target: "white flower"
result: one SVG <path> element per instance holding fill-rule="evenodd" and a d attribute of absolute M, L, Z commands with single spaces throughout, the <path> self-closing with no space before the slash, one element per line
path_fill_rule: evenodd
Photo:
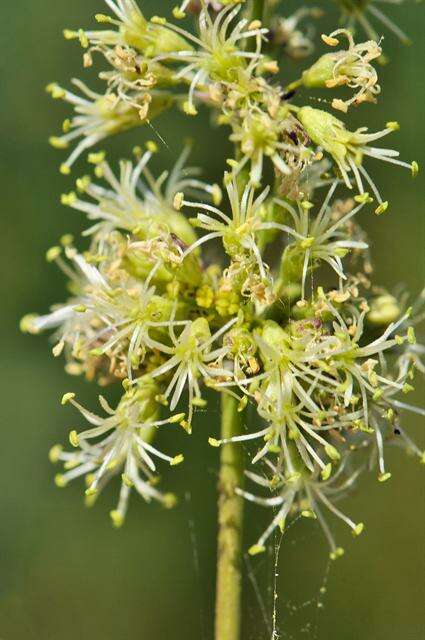
<path fill-rule="evenodd" d="M 338 378 L 338 371 L 344 378 L 343 383 L 339 385 L 338 392 L 342 394 L 344 407 L 348 407 L 353 401 L 357 404 L 360 399 L 361 418 L 353 423 L 361 430 L 369 432 L 369 400 L 379 397 L 382 390 L 389 387 L 399 391 L 408 392 L 404 376 L 399 380 L 393 380 L 386 374 L 385 354 L 404 342 L 405 338 L 395 334 L 398 328 L 402 326 L 410 315 L 410 311 L 395 322 L 390 323 L 386 329 L 378 338 L 367 344 L 362 344 L 364 329 L 364 320 L 368 309 L 366 306 L 360 313 L 354 306 L 350 308 L 353 314 L 348 323 L 341 314 L 329 300 L 323 298 L 323 310 L 331 312 L 333 319 L 334 344 L 329 353 L 329 367 L 328 372 Z M 356 394 L 358 389 L 360 393 L 360 398 Z"/>
<path fill-rule="evenodd" d="M 227 440 L 212 440 L 213 445 L 218 446 L 227 442 L 239 442 L 260 439 L 260 448 L 251 463 L 255 464 L 270 453 L 285 452 L 289 441 L 293 441 L 300 457 L 307 468 L 311 471 L 318 465 L 324 477 L 329 477 L 332 468 L 331 461 L 338 461 L 340 457 L 338 450 L 329 440 L 328 432 L 349 426 L 354 418 L 358 418 L 360 414 L 349 412 L 339 415 L 335 407 L 327 407 L 322 403 L 321 394 L 332 397 L 334 393 L 333 381 L 326 376 L 318 365 L 331 349 L 332 340 L 322 332 L 321 323 L 307 322 L 294 323 L 291 331 L 285 331 L 274 322 L 268 321 L 265 325 L 262 333 L 255 336 L 259 349 L 264 370 L 256 376 L 236 379 L 230 382 L 219 383 L 218 387 L 238 385 L 242 392 L 252 398 L 257 404 L 258 413 L 267 423 L 266 427 L 257 432 L 252 432 Z M 317 447 L 324 452 L 328 459 L 325 463 L 316 449 Z M 291 460 L 287 460 L 289 471 L 293 471 Z"/>
<path fill-rule="evenodd" d="M 187 255 L 201 245 L 211 240 L 220 238 L 226 251 L 230 256 L 235 257 L 246 252 L 253 254 L 257 262 L 262 277 L 266 277 L 265 268 L 255 240 L 255 234 L 265 228 L 261 216 L 262 206 L 269 192 L 269 188 L 264 189 L 259 196 L 255 198 L 255 188 L 249 183 L 245 188 L 243 194 L 239 195 L 238 188 L 235 177 L 225 175 L 225 184 L 231 211 L 230 216 L 216 207 L 198 202 L 193 202 L 180 198 L 180 206 L 192 208 L 201 210 L 195 219 L 191 219 L 193 225 L 209 232 L 189 247 L 183 255 Z"/>
<path fill-rule="evenodd" d="M 274 464 L 267 460 L 267 471 L 272 474 L 271 481 L 265 476 L 246 471 L 247 477 L 259 486 L 271 490 L 276 494 L 271 497 L 261 497 L 239 488 L 236 492 L 249 501 L 262 506 L 274 508 L 276 514 L 269 525 L 249 551 L 252 556 L 265 551 L 265 544 L 277 527 L 282 533 L 287 529 L 287 519 L 301 516 L 318 520 L 327 539 L 330 547 L 330 556 L 333 561 L 345 553 L 342 548 L 337 546 L 334 538 L 322 511 L 323 506 L 350 527 L 353 535 L 359 536 L 364 528 L 363 523 L 356 523 L 336 507 L 333 501 L 345 496 L 356 480 L 361 470 L 346 473 L 347 458 L 345 458 L 338 471 L 332 478 L 324 482 L 321 478 L 317 468 L 311 473 L 295 471 L 285 473 L 281 470 L 280 463 Z"/>
<path fill-rule="evenodd" d="M 47 329 L 56 328 L 54 354 L 58 355 L 65 349 L 69 356 L 83 362 L 106 356 L 114 373 L 118 375 L 122 362 L 125 368 L 120 377 L 133 378 L 133 371 L 139 368 L 143 362 L 148 348 L 152 348 L 154 343 L 149 336 L 149 329 L 167 334 L 171 326 L 186 325 L 184 321 L 175 321 L 172 315 L 175 308 L 172 302 L 156 294 L 155 287 L 150 284 L 161 263 L 154 266 L 145 280 L 141 282 L 129 276 L 122 270 L 118 272 L 119 276 L 108 282 L 97 268 L 90 264 L 73 249 L 67 248 L 67 257 L 76 265 L 76 271 L 71 270 L 59 257 L 55 259 L 72 280 L 77 295 L 64 305 L 54 307 L 50 314 L 43 316 L 30 316 L 24 319 L 23 328 L 33 334 Z"/>
<path fill-rule="evenodd" d="M 86 491 L 90 503 L 113 477 L 121 473 L 121 487 L 118 506 L 110 513 L 114 526 L 122 526 L 126 513 L 132 487 L 149 503 L 153 498 L 168 507 L 175 505 L 175 497 L 171 494 L 163 494 L 154 486 L 157 480 L 155 459 L 162 460 L 173 466 L 183 461 L 183 455 L 171 457 L 163 453 L 151 444 L 157 430 L 160 426 L 181 422 L 183 414 L 173 416 L 163 420 L 157 420 L 157 407 L 153 398 L 156 392 L 156 388 L 149 379 L 140 380 L 137 387 L 126 392 L 114 411 L 103 397 L 99 396 L 100 403 L 107 416 L 103 418 L 89 411 L 76 402 L 72 393 L 65 394 L 62 400 L 62 405 L 70 401 L 93 427 L 80 433 L 74 430 L 70 434 L 70 441 L 73 446 L 78 448 L 78 452 L 64 452 L 59 445 L 51 449 L 50 458 L 53 462 L 62 461 L 66 472 L 56 476 L 56 483 L 61 487 L 66 486 L 73 479 L 85 476 L 88 487 Z"/>
<path fill-rule="evenodd" d="M 334 216 L 335 211 L 330 202 L 338 184 L 337 179 L 332 185 L 317 215 L 313 216 L 309 202 L 298 202 L 293 206 L 283 200 L 275 199 L 276 203 L 290 214 L 294 231 L 297 235 L 297 240 L 289 245 L 282 259 L 282 276 L 286 281 L 298 268 L 301 278 L 302 290 L 300 299 L 304 300 L 306 280 L 309 269 L 314 268 L 314 264 L 322 261 L 328 263 L 338 276 L 341 281 L 346 279 L 342 263 L 342 259 L 351 249 L 364 250 L 369 246 L 364 242 L 353 238 L 347 227 L 347 223 L 362 210 L 368 200 L 367 194 L 359 198 L 360 203 L 336 220 Z M 279 223 L 264 223 L 272 228 L 279 228 Z M 288 273 L 285 272 L 286 264 Z"/>
<path fill-rule="evenodd" d="M 203 318 L 199 318 L 186 325 L 180 335 L 176 337 L 172 323 L 170 327 L 170 335 L 172 346 L 155 342 L 153 346 L 168 357 L 165 363 L 149 373 L 154 378 L 158 378 L 175 370 L 162 396 L 167 400 L 171 395 L 170 410 L 174 410 L 186 386 L 189 394 L 187 427 L 190 431 L 194 406 L 203 406 L 203 402 L 200 387 L 200 379 L 213 382 L 217 378 L 229 379 L 231 372 L 223 366 L 223 359 L 229 351 L 229 346 L 224 346 L 211 350 L 213 343 L 217 340 L 237 322 L 237 317 L 231 320 L 211 335 L 208 322 Z"/>
<path fill-rule="evenodd" d="M 105 186 L 95 183 L 87 176 L 77 180 L 78 192 L 87 194 L 92 201 L 83 200 L 76 191 L 62 196 L 62 203 L 86 214 L 95 224 L 85 233 L 94 233 L 99 240 L 106 239 L 111 230 L 117 229 L 131 232 L 139 238 L 144 237 L 152 238 L 166 231 L 175 234 L 186 244 L 191 244 L 196 239 L 191 227 L 184 217 L 174 209 L 173 202 L 176 194 L 183 189 L 196 196 L 212 198 L 217 204 L 221 197 L 221 191 L 218 185 L 210 185 L 199 179 L 199 172 L 197 168 L 187 167 L 186 163 L 190 150 L 190 146 L 186 146 L 170 172 L 164 170 L 158 178 L 154 178 L 148 166 L 149 161 L 157 149 L 153 142 L 149 142 L 144 153 L 137 149 L 139 157 L 135 164 L 128 160 L 120 161 L 120 172 L 118 178 L 102 155 L 98 157 L 95 173 L 105 181 Z"/>
<path fill-rule="evenodd" d="M 384 130 L 373 133 L 367 133 L 367 127 L 362 127 L 353 132 L 347 130 L 343 122 L 325 111 L 306 106 L 297 111 L 297 116 L 313 142 L 320 146 L 326 152 L 330 154 L 337 166 L 347 187 L 351 189 L 352 185 L 350 181 L 349 172 L 353 173 L 354 179 L 360 194 L 364 194 L 363 177 L 369 185 L 374 195 L 380 204 L 376 213 L 380 213 L 386 209 L 388 203 L 383 201 L 375 184 L 363 165 L 363 157 L 367 156 L 410 169 L 414 178 L 419 170 L 416 162 L 408 163 L 397 159 L 400 153 L 394 150 L 370 146 L 371 143 L 399 129 L 398 122 L 388 122 Z"/>
<path fill-rule="evenodd" d="M 291 175 L 293 171 L 303 169 L 317 158 L 312 151 L 306 147 L 300 136 L 300 131 L 294 130 L 294 120 L 285 104 L 279 107 L 278 112 L 272 115 L 268 112 L 258 109 L 248 109 L 242 113 L 242 117 L 230 121 L 233 131 L 229 139 L 238 145 L 242 153 L 240 160 L 232 162 L 234 175 L 238 175 L 248 162 L 250 163 L 250 182 L 256 187 L 260 186 L 263 173 L 264 159 L 269 158 L 277 171 L 285 176 Z"/>
<path fill-rule="evenodd" d="M 118 28 L 116 29 L 85 31 L 81 30 L 76 32 L 69 30 L 65 30 L 65 36 L 69 39 L 79 37 L 85 49 L 90 44 L 96 46 L 118 46 L 131 47 L 147 56 L 151 57 L 160 52 L 177 50 L 182 49 L 186 50 L 189 45 L 184 39 L 166 29 L 162 25 L 147 20 L 143 15 L 135 0 L 104 0 L 113 13 L 115 18 L 100 13 L 96 14 L 96 20 L 101 24 L 109 24 Z"/>
<path fill-rule="evenodd" d="M 347 51 L 341 50 L 321 56 L 310 68 L 303 72 L 302 79 L 303 85 L 309 88 L 322 87 L 333 88 L 343 86 L 356 90 L 352 98 L 345 100 L 334 98 L 332 102 L 333 107 L 346 113 L 351 105 L 358 105 L 365 101 L 376 102 L 376 96 L 380 94 L 381 89 L 378 83 L 378 75 L 376 70 L 370 62 L 380 57 L 382 52 L 381 47 L 373 40 L 356 44 L 351 33 L 345 29 L 339 29 L 328 35 L 322 35 L 323 41 L 330 46 L 335 47 L 339 44 L 338 36 L 342 35 L 346 37 L 349 45 Z"/>
<path fill-rule="evenodd" d="M 126 130 L 141 123 L 138 110 L 128 103 L 118 102 L 113 94 L 104 95 L 92 91 L 81 81 L 74 79 L 73 84 L 83 93 L 84 98 L 62 88 L 56 84 L 49 85 L 47 90 L 55 99 L 62 99 L 74 106 L 75 114 L 71 120 L 66 120 L 64 124 L 64 134 L 58 137 L 51 137 L 50 141 L 53 146 L 60 149 L 65 149 L 69 147 L 70 143 L 78 139 L 82 138 L 68 158 L 61 166 L 61 172 L 68 175 L 73 164 L 83 152 L 94 146 L 107 137 Z"/>
<path fill-rule="evenodd" d="M 240 5 L 234 7 L 230 5 L 223 8 L 214 19 L 210 15 L 207 7 L 203 7 L 199 17 L 199 35 L 195 36 L 176 25 L 164 21 L 163 24 L 171 31 L 191 42 L 194 48 L 186 51 L 180 50 L 173 53 L 166 53 L 157 57 L 157 61 L 172 60 L 185 63 L 174 76 L 176 80 L 182 79 L 188 82 L 190 86 L 187 100 L 184 105 L 184 111 L 190 115 L 196 115 L 195 96 L 196 89 L 204 93 L 209 86 L 217 82 L 229 82 L 236 78 L 238 69 L 254 69 L 260 55 L 261 39 L 268 29 L 263 29 L 260 24 L 251 23 L 246 19 L 240 19 L 235 25 L 231 26 L 240 10 Z M 244 50 L 242 42 L 250 38 L 256 38 L 256 51 L 252 52 Z"/>

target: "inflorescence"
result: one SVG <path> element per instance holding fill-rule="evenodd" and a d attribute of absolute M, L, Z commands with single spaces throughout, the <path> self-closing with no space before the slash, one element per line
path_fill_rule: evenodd
<path fill-rule="evenodd" d="M 118 505 L 110 514 L 115 527 L 123 524 L 131 490 L 171 508 L 176 496 L 159 491 L 157 466 L 181 464 L 184 456 L 164 454 L 155 443 L 156 435 L 178 425 L 190 434 L 195 411 L 207 405 L 206 388 L 235 397 L 242 412 L 249 403 L 257 411 L 253 426 L 230 440 L 248 448 L 251 460 L 245 474 L 258 490 L 240 487 L 237 492 L 253 503 L 274 508 L 270 524 L 249 552 L 262 552 L 274 529 L 298 515 L 318 519 L 329 542 L 332 559 L 342 555 L 324 515 L 327 511 L 344 521 L 357 537 L 364 525 L 349 518 L 334 504 L 353 487 L 360 472 L 375 469 L 379 482 L 391 478 L 384 459 L 387 445 L 398 444 L 424 462 L 424 455 L 401 426 L 401 411 L 425 412 L 407 402 L 416 369 L 424 373 L 424 348 L 417 343 L 414 327 L 421 319 L 421 299 L 412 306 L 373 283 L 368 240 L 359 223 L 373 211 L 381 215 L 389 208 L 365 165 L 373 158 L 419 171 L 417 163 L 400 161 L 398 151 L 371 145 L 400 128 L 392 121 L 375 134 L 362 127 L 352 132 L 333 112 L 301 102 L 310 88 L 331 94 L 331 106 L 344 116 L 350 108 L 378 100 L 381 90 L 375 64 L 382 56 L 381 44 L 367 18 L 367 12 L 402 34 L 370 1 L 337 0 L 348 26 L 321 37 L 328 50 L 293 81 L 287 61 L 312 55 L 314 27 L 301 31 L 302 21 L 321 17 L 318 9 L 301 9 L 292 16 L 267 15 L 267 23 L 249 19 L 248 2 L 186 1 L 175 7 L 170 21 L 161 17 L 146 18 L 133 0 L 105 0 L 111 13 L 96 15 L 101 30 L 64 30 L 66 39 L 78 39 L 84 49 L 84 66 L 90 68 L 100 59 L 107 67 L 98 74 L 105 91 L 96 94 L 79 80 L 72 81 L 79 94 L 49 84 L 49 94 L 72 105 L 74 112 L 64 123 L 62 135 L 51 138 L 52 146 L 71 149 L 60 170 L 68 175 L 79 157 L 87 151 L 93 174 L 77 178 L 74 189 L 62 195 L 62 204 L 86 215 L 88 248 L 81 253 L 68 234 L 46 253 L 49 262 L 55 262 L 69 280 L 70 297 L 43 316 L 29 315 L 22 320 L 22 329 L 32 334 L 54 329 L 53 355 L 64 356 L 68 374 L 83 375 L 104 387 L 119 382 L 124 392 L 115 410 L 99 395 L 104 418 L 82 407 L 69 392 L 61 400 L 74 406 L 91 427 L 70 432 L 71 452 L 55 445 L 50 454 L 51 462 L 63 462 L 64 472 L 55 477 L 59 487 L 83 475 L 89 505 L 115 475 L 122 479 Z M 174 167 L 155 178 L 150 164 L 159 146 L 150 140 L 133 150 L 133 158 L 111 167 L 103 151 L 91 149 L 111 135 L 146 124 L 173 107 L 194 118 L 202 108 L 212 110 L 217 125 L 226 126 L 236 152 L 227 161 L 222 186 L 204 180 L 197 169 L 185 167 L 191 146 L 185 146 Z M 352 28 L 356 21 L 367 31 L 369 41 L 356 43 Z M 195 15 L 198 29 L 193 33 L 178 20 Z M 209 443 L 216 448 L 230 441 L 210 435 Z"/>

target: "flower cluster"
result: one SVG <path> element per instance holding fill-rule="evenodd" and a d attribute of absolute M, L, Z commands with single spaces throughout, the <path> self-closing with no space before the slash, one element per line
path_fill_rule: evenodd
<path fill-rule="evenodd" d="M 424 455 L 400 425 L 400 413 L 407 409 L 424 416 L 424 411 L 403 400 L 412 389 L 415 370 L 425 371 L 423 347 L 417 344 L 414 327 L 422 318 L 419 305 L 409 308 L 405 300 L 373 284 L 368 239 L 359 222 L 371 213 L 382 214 L 389 208 L 363 163 L 367 156 L 418 171 L 417 163 L 400 161 L 396 151 L 370 145 L 399 128 L 395 121 L 373 134 L 364 126 L 354 131 L 329 112 L 310 106 L 296 91 L 317 88 L 333 92 L 344 86 L 355 93 L 347 99 L 333 96 L 331 105 L 345 114 L 350 106 L 377 101 L 381 89 L 373 62 L 381 57 L 381 47 L 364 16 L 364 9 L 378 15 L 373 2 L 338 2 L 349 21 L 355 18 L 367 29 L 370 40 L 356 44 L 350 30 L 340 28 L 321 39 L 335 49 L 345 37 L 349 48 L 326 53 L 304 71 L 300 80 L 279 84 L 276 56 L 305 57 L 313 52 L 309 37 L 297 28 L 301 18 L 321 15 L 317 10 L 302 9 L 285 19 L 270 6 L 265 24 L 242 2 L 184 2 L 173 9 L 174 22 L 158 16 L 147 20 L 133 0 L 105 0 L 112 14 L 95 17 L 107 30 L 65 30 L 65 37 L 82 43 L 86 68 L 99 53 L 108 66 L 99 75 L 105 93 L 94 93 L 79 81 L 74 81 L 84 98 L 51 84 L 48 92 L 74 106 L 74 115 L 65 121 L 63 135 L 51 139 L 53 146 L 64 148 L 80 139 L 61 169 L 67 175 L 80 155 L 111 135 L 147 123 L 166 109 L 176 107 L 192 118 L 203 108 L 212 110 L 216 125 L 227 126 L 235 149 L 223 174 L 223 186 L 202 180 L 198 169 L 185 166 L 191 148 L 185 147 L 173 168 L 155 177 L 150 161 L 159 148 L 151 140 L 133 149 L 133 160 L 122 160 L 117 171 L 98 149 L 87 154 L 94 174 L 77 177 L 74 189 L 62 195 L 61 203 L 87 216 L 87 250 L 79 251 L 69 234 L 47 252 L 47 261 L 56 263 L 68 279 L 69 298 L 45 315 L 27 315 L 21 328 L 32 334 L 54 328 L 54 356 L 64 355 L 68 373 L 85 376 L 103 386 L 119 382 L 125 390 L 115 410 L 100 396 L 105 419 L 87 410 L 68 392 L 62 402 L 74 405 L 93 428 L 69 434 L 73 452 L 54 446 L 49 457 L 66 469 L 55 478 L 58 486 L 85 475 L 89 504 L 116 474 L 121 478 L 120 500 L 110 516 L 117 527 L 123 523 L 131 489 L 168 507 L 175 503 L 174 495 L 158 490 L 157 461 L 173 466 L 183 461 L 183 455 L 169 456 L 153 444 L 157 434 L 178 425 L 190 435 L 196 409 L 204 409 L 210 396 L 205 387 L 238 400 L 240 412 L 249 404 L 256 410 L 255 427 L 228 439 L 207 434 L 214 448 L 236 443 L 247 447 L 251 461 L 245 475 L 268 494 L 264 497 L 240 486 L 236 491 L 251 502 L 275 509 L 272 521 L 250 551 L 260 553 L 274 530 L 296 515 L 318 519 L 330 544 L 332 559 L 341 555 L 323 512 L 328 511 L 344 521 L 356 536 L 364 525 L 347 517 L 334 503 L 353 487 L 360 472 L 376 468 L 379 482 L 391 478 L 384 459 L 387 445 L 398 444 L 424 461 Z M 188 14 L 196 16 L 196 33 L 176 22 Z"/>

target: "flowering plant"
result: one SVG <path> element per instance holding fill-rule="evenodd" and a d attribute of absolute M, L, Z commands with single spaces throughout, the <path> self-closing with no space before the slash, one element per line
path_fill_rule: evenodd
<path fill-rule="evenodd" d="M 64 464 L 55 481 L 61 488 L 77 477 L 85 477 L 87 504 L 93 504 L 105 485 L 116 478 L 120 487 L 117 504 L 110 513 L 114 527 L 123 526 L 132 489 L 148 502 L 156 500 L 169 509 L 176 504 L 176 495 L 160 490 L 157 466 L 181 464 L 185 455 L 161 452 L 155 441 L 158 431 L 181 427 L 190 435 L 197 408 L 205 408 L 213 390 L 220 394 L 222 406 L 221 431 L 206 434 L 212 447 L 221 448 L 216 633 L 217 640 L 238 640 L 240 633 L 240 562 L 243 501 L 274 509 L 269 525 L 248 550 L 253 555 L 263 552 L 273 532 L 299 516 L 318 519 L 329 544 L 332 560 L 343 554 L 324 515 L 326 511 L 345 522 L 355 537 L 361 534 L 365 525 L 346 516 L 335 504 L 355 483 L 361 472 L 374 471 L 380 483 L 392 477 L 385 464 L 385 448 L 396 443 L 425 462 L 425 457 L 399 423 L 404 409 L 424 416 L 425 411 L 406 402 L 416 370 L 424 373 L 423 347 L 417 343 L 414 327 L 420 320 L 424 294 L 411 306 L 374 283 L 368 237 L 359 224 L 364 217 L 384 214 L 389 207 L 369 171 L 369 158 L 418 171 L 417 162 L 399 160 L 397 151 L 371 145 L 400 128 L 394 121 L 373 134 L 364 126 L 352 131 L 339 116 L 368 102 L 376 103 L 381 93 L 377 68 L 384 55 L 368 13 L 405 40 L 403 33 L 369 0 L 337 0 L 345 26 L 321 37 L 329 49 L 294 79 L 290 60 L 309 57 L 314 52 L 313 25 L 302 30 L 302 21 L 319 19 L 321 10 L 303 8 L 284 18 L 272 0 L 186 1 L 174 8 L 171 19 L 144 16 L 134 0 L 105 0 L 111 14 L 97 14 L 98 30 L 64 30 L 65 39 L 78 39 L 84 51 L 84 67 L 91 68 L 98 56 L 107 67 L 98 74 L 105 91 L 98 93 L 74 79 L 75 93 L 51 83 L 47 88 L 52 97 L 71 104 L 74 114 L 63 123 L 63 134 L 49 139 L 54 147 L 71 150 L 60 171 L 67 176 L 86 151 L 94 174 L 77 178 L 75 189 L 61 196 L 63 204 L 85 214 L 91 223 L 83 234 L 90 242 L 81 252 L 68 234 L 46 254 L 68 277 L 70 298 L 44 315 L 27 315 L 21 329 L 34 334 L 54 328 L 53 356 L 64 356 L 68 374 L 83 375 L 104 387 L 120 383 L 123 395 L 115 408 L 99 395 L 103 417 L 81 406 L 70 392 L 61 399 L 75 407 L 91 428 L 70 432 L 70 451 L 57 444 L 50 452 L 51 462 Z M 219 186 L 201 178 L 199 169 L 186 167 L 191 146 L 185 146 L 173 167 L 156 178 L 148 165 L 160 146 L 151 140 L 133 148 L 133 159 L 112 168 L 97 145 L 113 134 L 148 124 L 171 108 L 194 118 L 201 109 L 210 109 L 214 125 L 227 127 L 234 149 Z M 312 107 L 308 91 L 314 89 L 331 95 L 330 109 Z M 255 427 L 242 420 L 248 405 L 256 409 Z M 216 244 L 220 258 L 212 261 L 205 245 Z M 370 40 L 358 42 L 357 24 L 362 26 Z M 195 30 L 184 24 L 190 13 L 196 20 Z"/>

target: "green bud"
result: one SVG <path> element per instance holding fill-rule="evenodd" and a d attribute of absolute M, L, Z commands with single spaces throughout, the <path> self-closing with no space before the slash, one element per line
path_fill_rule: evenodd
<path fill-rule="evenodd" d="M 346 144 L 350 141 L 352 134 L 346 130 L 344 123 L 329 113 L 325 111 L 307 106 L 301 108 L 297 113 L 298 118 L 304 127 L 307 133 L 313 142 L 319 145 L 335 159 L 337 163 L 343 162 L 347 153 Z"/>
<path fill-rule="evenodd" d="M 335 53 L 329 53 L 322 56 L 308 69 L 303 72 L 302 77 L 303 85 L 307 88 L 325 88 L 327 81 L 331 80 L 333 76 L 333 72 L 335 65 Z"/>

